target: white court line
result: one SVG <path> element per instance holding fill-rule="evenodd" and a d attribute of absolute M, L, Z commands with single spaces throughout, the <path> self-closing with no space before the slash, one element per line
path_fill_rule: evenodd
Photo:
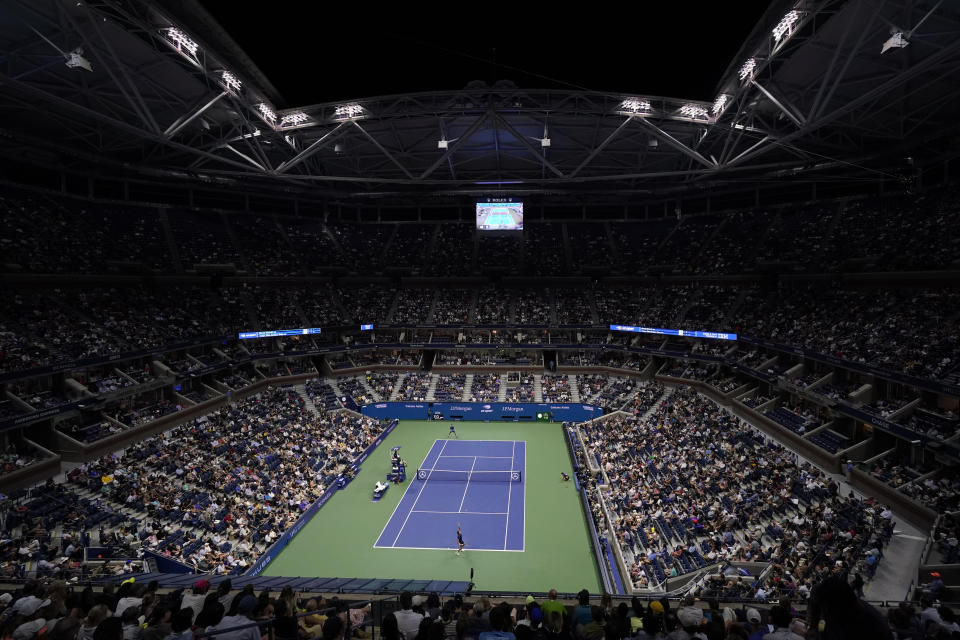
<path fill-rule="evenodd" d="M 403 547 L 399 546 L 385 547 L 375 547 L 373 548 L 385 548 L 411 550 L 439 550 L 448 551 L 453 550 L 457 547 Z M 493 552 L 521 552 L 524 550 L 513 550 L 491 549 L 481 549 L 465 547 L 464 552 L 474 551 Z"/>
<path fill-rule="evenodd" d="M 416 510 L 415 513 L 451 514 L 478 515 L 507 515 L 509 512 L 464 512 L 460 511 L 456 512 L 450 511 Z"/>
<path fill-rule="evenodd" d="M 523 502 L 524 500 L 523 509 L 523 539 L 521 551 L 525 549 L 526 527 L 525 517 L 526 501 L 526 471 L 525 467 L 526 457 L 526 441 L 518 441 L 523 443 L 523 471 L 524 475 L 523 484 Z"/>
<path fill-rule="evenodd" d="M 476 462 L 476 458 L 475 457 L 466 481 L 464 492 L 458 511 L 462 513 L 462 508 L 468 491 L 470 482 Z"/>
<path fill-rule="evenodd" d="M 505 456 L 477 456 L 455 455 L 444 455 L 441 457 L 452 458 L 470 458 L 493 459 L 512 459 L 511 457 Z"/>
<path fill-rule="evenodd" d="M 462 469 L 441 469 L 433 468 L 431 469 L 421 468 L 417 471 L 438 472 L 449 472 L 475 474 L 485 474 L 494 473 L 496 474 L 511 473 L 511 470 L 479 470 L 475 471 Z"/>
<path fill-rule="evenodd" d="M 392 521 L 394 516 L 402 503 L 407 491 L 409 491 L 413 486 L 413 481 L 417 480 L 415 472 L 402 497 L 397 503 L 394 509 L 377 539 L 379 541 L 386 529 Z M 440 440 L 435 440 L 434 444 L 430 448 L 422 461 L 421 466 L 429 458 L 433 449 Z M 384 549 L 389 547 L 380 547 Z M 378 546 L 375 543 L 374 547 Z"/>
<path fill-rule="evenodd" d="M 510 505 L 513 487 L 511 482 L 508 488 L 508 495 L 507 514 L 504 538 L 504 550 L 506 550 L 508 533 L 509 531 L 510 509 Z M 513 459 L 515 455 L 516 443 L 514 441 L 511 459 L 511 474 L 514 470 Z"/>
<path fill-rule="evenodd" d="M 423 489 L 426 485 L 429 478 L 429 473 L 427 480 L 424 480 L 419 490 L 412 506 L 410 507 L 411 511 L 414 509 L 419 498 L 422 493 Z M 410 512 L 409 511 L 394 541 L 394 545 L 401 534 L 410 516 Z M 425 463 L 425 461 L 429 456 L 436 444 L 440 440 L 435 440 L 434 444 L 426 455 L 421 464 Z M 406 494 L 406 492 L 397 505 L 394 511 L 395 514 Z M 393 519 L 393 513 L 384 528 L 384 531 Z M 441 454 L 446 444 L 446 440 L 444 440 L 441 449 Z M 412 482 L 408 490 L 412 488 Z M 384 534 L 382 530 L 381 535 Z"/>

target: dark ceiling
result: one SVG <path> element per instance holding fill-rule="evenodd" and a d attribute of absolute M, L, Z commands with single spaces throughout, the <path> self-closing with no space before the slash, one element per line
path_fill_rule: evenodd
<path fill-rule="evenodd" d="M 723 72 L 771 2 L 763 0 L 740 0 L 733 11 L 731 3 L 647 3 L 605 7 L 594 10 L 562 10 L 511 3 L 451 6 L 410 4 L 378 6 L 368 14 L 353 4 L 346 13 L 319 2 L 314 10 L 299 2 L 293 11 L 242 12 L 234 0 L 200 0 L 203 5 L 273 83 L 285 100 L 280 108 L 371 96 L 440 90 L 459 90 L 475 79 L 491 84 L 505 78 L 524 88 L 582 89 L 712 101 Z"/>

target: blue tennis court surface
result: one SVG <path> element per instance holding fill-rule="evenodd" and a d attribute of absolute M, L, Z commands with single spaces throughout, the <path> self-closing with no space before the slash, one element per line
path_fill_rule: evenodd
<path fill-rule="evenodd" d="M 374 546 L 380 548 L 437 549 L 457 549 L 457 522 L 461 524 L 466 550 L 524 551 L 525 475 L 525 441 L 509 441 L 436 440 L 411 481 L 407 489 Z"/>

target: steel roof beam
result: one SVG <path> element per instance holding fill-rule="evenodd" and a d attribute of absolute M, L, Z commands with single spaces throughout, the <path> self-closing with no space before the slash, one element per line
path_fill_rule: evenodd
<path fill-rule="evenodd" d="M 769 100 L 786 116 L 799 128 L 803 126 L 805 120 L 792 106 L 788 109 L 785 99 L 781 100 L 776 97 L 768 90 L 755 80 L 751 80 L 751 84 L 754 86 Z"/>
<path fill-rule="evenodd" d="M 960 40 L 956 40 L 950 45 L 933 54 L 880 85 L 869 91 L 863 93 L 853 100 L 829 113 L 812 120 L 808 120 L 804 127 L 784 136 L 780 141 L 784 143 L 788 143 L 802 136 L 809 135 L 814 131 L 823 127 L 864 105 L 868 104 L 876 99 L 885 95 L 949 56 L 960 50 Z M 743 162 L 767 151 L 771 146 L 766 146 L 748 154 L 742 154 L 724 166 L 728 168 Z"/>
<path fill-rule="evenodd" d="M 413 176 L 409 170 L 402 164 L 385 148 L 366 130 L 354 119 L 352 123 L 386 158 L 400 169 L 409 179 L 413 179 Z"/>
<path fill-rule="evenodd" d="M 345 120 L 315 141 L 289 161 L 283 162 L 277 167 L 274 173 L 279 174 L 284 174 L 320 150 L 327 144 L 331 142 L 344 133 L 347 123 Z"/>
<path fill-rule="evenodd" d="M 604 139 L 601 143 L 591 150 L 587 157 L 570 173 L 569 178 L 575 178 L 583 168 L 587 165 L 617 137 L 630 123 L 634 116 L 628 116 L 619 126 Z"/>
<path fill-rule="evenodd" d="M 221 91 L 218 95 L 201 106 L 188 116 L 185 114 L 171 124 L 164 133 L 166 137 L 171 138 L 183 128 L 211 107 L 222 98 L 227 95 L 227 91 Z"/>
<path fill-rule="evenodd" d="M 808 116 L 808 120 L 817 118 L 829 102 L 837 88 L 846 75 L 851 64 L 860 50 L 867 35 L 872 33 L 872 28 L 887 1 L 883 0 L 878 8 L 868 7 L 869 21 L 860 31 L 859 37 L 847 56 L 828 93 L 824 96 L 823 92 L 829 82 L 832 70 L 842 49 L 842 44 L 846 42 L 850 30 L 856 21 L 851 18 L 846 26 L 843 36 L 838 44 L 830 65 L 824 77 Z"/>
<path fill-rule="evenodd" d="M 546 159 L 546 157 L 531 144 L 527 138 L 518 131 L 498 113 L 494 112 L 494 118 L 500 122 L 504 128 L 520 142 L 534 157 L 553 173 L 562 179 L 564 176 L 563 172 Z"/>
<path fill-rule="evenodd" d="M 662 142 L 667 144 L 683 154 L 685 156 L 710 168 L 715 168 L 716 164 L 705 158 L 699 153 L 650 122 L 645 118 L 636 118 L 636 120 Z"/>
<path fill-rule="evenodd" d="M 115 63 L 121 77 L 116 76 L 104 56 L 102 56 L 98 48 L 93 45 L 77 22 L 68 11 L 63 11 L 58 3 L 61 13 L 73 27 L 87 47 L 88 51 L 95 56 L 100 64 L 143 121 L 145 125 L 155 133 L 160 133 L 161 129 L 150 110 L 143 101 L 138 89 L 127 72 L 124 64 L 120 62 L 109 42 L 104 36 L 100 27 L 93 18 L 88 21 L 92 26 L 103 46 Z M 129 89 L 124 88 L 124 84 L 121 80 L 125 81 Z"/>
<path fill-rule="evenodd" d="M 131 124 L 118 120 L 113 117 L 39 89 L 28 83 L 10 78 L 0 72 L 0 84 L 7 84 L 35 96 L 41 100 L 50 102 L 76 114 L 85 116 L 111 126 L 118 130 L 145 140 L 163 143 L 170 147 L 233 165 L 246 168 L 243 164 L 197 149 L 166 139 L 161 134 L 148 131 Z"/>
<path fill-rule="evenodd" d="M 484 111 L 461 136 L 454 140 L 452 144 L 448 144 L 447 150 L 416 179 L 422 181 L 429 177 L 439 166 L 448 160 L 456 149 L 474 134 L 487 120 L 489 112 Z"/>

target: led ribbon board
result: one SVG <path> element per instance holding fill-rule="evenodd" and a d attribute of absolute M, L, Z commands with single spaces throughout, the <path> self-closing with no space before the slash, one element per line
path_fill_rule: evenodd
<path fill-rule="evenodd" d="M 321 328 L 302 328 L 300 329 L 285 329 L 254 332 L 240 332 L 238 336 L 240 340 L 292 336 L 320 334 Z"/>
<path fill-rule="evenodd" d="M 737 340 L 737 334 L 733 333 L 715 332 L 677 329 L 665 329 L 644 327 L 625 325 L 609 325 L 610 331 L 619 331 L 665 335 L 726 340 Z"/>

